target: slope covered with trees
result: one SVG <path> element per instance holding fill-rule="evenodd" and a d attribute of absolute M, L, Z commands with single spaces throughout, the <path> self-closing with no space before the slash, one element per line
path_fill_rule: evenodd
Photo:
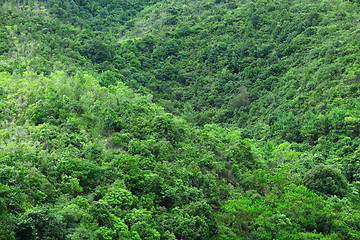
<path fill-rule="evenodd" d="M 244 1 L 122 0 L 100 1 L 1 1 L 0 6 L 0 239 L 360 239 L 359 118 L 359 6 L 354 2 L 331 0 L 319 2 L 294 0 Z"/>

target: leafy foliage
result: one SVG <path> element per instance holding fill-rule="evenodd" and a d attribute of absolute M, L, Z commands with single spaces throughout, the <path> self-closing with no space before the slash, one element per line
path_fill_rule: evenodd
<path fill-rule="evenodd" d="M 354 1 L 327 0 L 320 2 L 291 0 L 249 1 L 116 0 L 106 1 L 6 1 L 0 1 L 0 239 L 356 239 L 360 239 L 359 118 L 359 58 L 358 3 Z"/>
<path fill-rule="evenodd" d="M 320 194 L 333 195 L 337 195 L 341 197 L 345 196 L 348 189 L 347 183 L 345 178 L 340 171 L 329 166 L 321 165 L 314 168 L 305 174 L 304 179 L 304 185 L 311 189 Z"/>

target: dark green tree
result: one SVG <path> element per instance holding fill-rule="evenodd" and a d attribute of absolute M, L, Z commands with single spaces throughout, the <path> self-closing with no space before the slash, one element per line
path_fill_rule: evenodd
<path fill-rule="evenodd" d="M 348 183 L 345 177 L 341 172 L 341 171 L 331 166 L 327 165 L 320 165 L 315 167 L 306 173 L 303 180 L 304 185 L 315 192 L 321 195 L 325 195 L 329 196 L 336 195 L 343 198 L 346 194 L 348 189 Z"/>

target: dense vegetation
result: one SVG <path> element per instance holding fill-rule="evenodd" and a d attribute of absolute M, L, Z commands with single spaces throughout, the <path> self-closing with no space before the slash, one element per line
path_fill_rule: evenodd
<path fill-rule="evenodd" d="M 360 135 L 359 7 L 356 1 L 325 0 L 320 2 L 293 0 L 244 1 L 198 0 L 122 0 L 98 1 L 68 0 L 16 1 L 0 0 L 0 239 L 360 239 Z"/>

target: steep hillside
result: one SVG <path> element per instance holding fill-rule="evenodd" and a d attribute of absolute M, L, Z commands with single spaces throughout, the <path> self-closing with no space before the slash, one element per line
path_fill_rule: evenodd
<path fill-rule="evenodd" d="M 359 48 L 360 34 L 357 28 L 359 21 L 359 8 L 356 3 L 339 1 L 324 1 L 319 3 L 295 1 L 173 1 L 159 3 L 142 11 L 136 20 L 133 27 L 125 31 L 123 39 L 135 39 L 123 41 L 122 45 L 127 46 L 131 45 L 138 46 L 145 41 L 152 45 L 144 49 L 126 47 L 127 51 L 122 56 L 130 56 L 129 51 L 134 53 L 130 65 L 137 60 L 141 63 L 130 73 L 125 70 L 128 85 L 140 90 L 139 85 L 147 87 L 154 95 L 154 100 L 164 106 L 166 110 L 181 116 L 189 122 L 200 126 L 209 123 L 231 124 L 243 128 L 243 136 L 278 143 L 288 142 L 292 143 L 292 148 L 303 153 L 301 157 L 303 162 L 313 161 L 309 154 L 319 159 L 315 162 L 334 164 L 344 172 L 350 182 L 358 180 L 358 169 L 357 165 L 359 141 Z M 139 78 L 140 72 L 146 78 Z"/>
<path fill-rule="evenodd" d="M 253 124 L 260 124 L 272 128 L 278 117 L 283 112 L 297 116 L 304 114 L 310 107 L 321 112 L 325 107 L 330 105 L 340 92 L 349 99 L 357 98 L 357 70 L 359 35 L 357 28 L 359 21 L 357 5 L 340 1 L 326 1 L 316 4 L 309 1 L 247 1 L 243 2 L 233 1 L 171 1 L 164 3 L 160 3 L 143 11 L 135 21 L 134 27 L 125 31 L 123 39 L 142 37 L 148 41 L 152 35 L 152 51 L 148 54 L 140 49 L 131 50 L 142 64 L 138 69 L 152 81 L 142 83 L 153 91 L 154 95 L 170 110 L 179 113 L 193 111 L 193 121 L 198 124 L 209 122 L 224 122 L 233 123 L 246 127 Z M 290 140 L 304 141 L 304 137 L 300 140 L 294 137 Z"/>
<path fill-rule="evenodd" d="M 360 239 L 359 110 L 359 7 L 355 2 L 328 0 L 320 2 L 294 0 L 244 1 L 122 0 L 100 1 L 0 1 L 0 239 L 272 239 Z"/>

